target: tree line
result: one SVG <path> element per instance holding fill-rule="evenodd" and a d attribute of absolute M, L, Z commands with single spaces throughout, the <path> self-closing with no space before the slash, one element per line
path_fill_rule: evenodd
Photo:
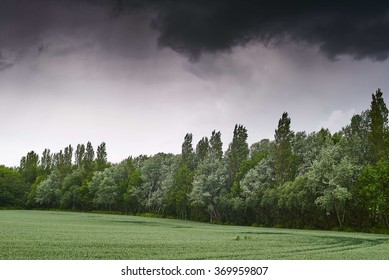
<path fill-rule="evenodd" d="M 81 211 L 102 210 L 134 214 L 143 213 L 152 213 L 160 216 L 228 224 L 328 229 L 336 228 L 362 231 L 384 231 L 389 228 L 389 143 L 388 110 L 384 101 L 382 92 L 379 88 L 372 96 L 370 108 L 352 117 L 350 123 L 338 132 L 331 134 L 327 128 L 313 133 L 291 131 L 291 119 L 287 112 L 283 113 L 274 134 L 274 140 L 264 139 L 249 146 L 247 142 L 248 133 L 246 127 L 237 124 L 234 128 L 232 140 L 224 152 L 220 132 L 214 130 L 209 137 L 203 137 L 194 147 L 191 133 L 185 134 L 181 154 L 160 153 L 150 156 L 130 157 L 117 164 L 108 163 L 105 143 L 101 143 L 95 151 L 91 143 L 77 145 L 76 150 L 70 145 L 56 154 L 45 148 L 41 156 L 32 151 L 22 158 L 18 168 L 0 167 L 0 207 L 64 209 Z"/>

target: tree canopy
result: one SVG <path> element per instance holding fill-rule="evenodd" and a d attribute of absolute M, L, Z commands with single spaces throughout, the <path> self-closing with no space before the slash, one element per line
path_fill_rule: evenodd
<path fill-rule="evenodd" d="M 115 211 L 126 213 L 141 213 L 220 223 L 329 229 L 334 228 L 361 230 L 389 229 L 389 143 L 388 112 L 382 92 L 379 88 L 372 96 L 370 108 L 352 117 L 349 123 L 339 131 L 332 133 L 326 128 L 310 133 L 292 130 L 292 119 L 287 112 L 283 112 L 275 129 L 274 139 L 261 139 L 249 146 L 247 128 L 237 123 L 233 130 L 233 136 L 224 153 L 221 132 L 214 130 L 210 135 L 201 137 L 194 150 L 193 145 L 193 136 L 190 132 L 185 135 L 180 154 L 159 153 L 147 156 L 129 157 L 119 163 L 109 163 L 105 142 L 101 143 L 95 151 L 91 142 L 77 145 L 75 151 L 71 145 L 55 153 L 46 148 L 40 156 L 32 150 L 21 159 L 19 168 L 0 167 L 0 207 L 53 208 L 88 211 L 93 210 Z"/>

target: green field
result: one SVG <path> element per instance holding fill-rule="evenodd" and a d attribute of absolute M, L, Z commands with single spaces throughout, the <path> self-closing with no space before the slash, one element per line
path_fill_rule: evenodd
<path fill-rule="evenodd" d="M 371 234 L 263 228 L 236 226 L 226 226 L 167 219 L 150 218 L 134 216 L 47 211 L 0 210 L 0 259 L 130 259 L 239 259 L 301 259 L 389 259 L 389 236 Z"/>

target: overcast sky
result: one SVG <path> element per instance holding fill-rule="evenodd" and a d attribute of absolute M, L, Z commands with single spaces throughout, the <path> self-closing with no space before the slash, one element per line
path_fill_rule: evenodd
<path fill-rule="evenodd" d="M 389 101 L 389 10 L 387 4 L 372 4 L 368 1 L 344 1 L 341 7 L 337 1 L 180 1 L 141 1 L 3 0 L 0 7 L 0 164 L 17 167 L 21 157 L 32 150 L 40 154 L 47 147 L 54 153 L 70 144 L 74 147 L 90 140 L 95 148 L 103 141 L 107 144 L 108 160 L 118 162 L 130 156 L 163 152 L 179 153 L 186 132 L 193 133 L 193 146 L 204 136 L 210 136 L 212 130 L 221 131 L 225 150 L 231 140 L 234 124 L 243 124 L 248 130 L 250 144 L 265 138 L 272 138 L 279 119 L 284 111 L 289 113 L 294 131 L 312 132 L 324 127 L 336 132 L 348 123 L 353 115 L 369 108 L 372 94 L 380 87 Z"/>

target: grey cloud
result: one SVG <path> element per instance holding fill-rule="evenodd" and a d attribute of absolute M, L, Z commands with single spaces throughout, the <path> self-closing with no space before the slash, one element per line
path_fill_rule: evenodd
<path fill-rule="evenodd" d="M 246 1 L 230 0 L 217 0 L 215 1 L 163 1 L 158 7 L 158 15 L 153 22 L 154 27 L 160 31 L 159 41 L 161 45 L 170 47 L 195 59 L 203 53 L 225 52 L 231 50 L 234 46 L 244 45 L 250 42 L 258 42 L 267 45 L 285 43 L 290 41 L 307 43 L 319 46 L 322 52 L 331 59 L 344 54 L 358 59 L 365 58 L 376 60 L 384 60 L 388 58 L 389 52 L 389 3 L 384 1 L 371 2 L 367 1 L 291 1 L 287 0 L 277 1 L 264 1 L 250 0 Z"/>
<path fill-rule="evenodd" d="M 15 0 L 17 1 L 5 0 L 0 3 L 0 49 L 16 54 L 20 56 L 29 49 L 41 41 L 42 30 L 46 29 L 49 24 L 49 15 L 48 8 L 44 1 L 33 1 Z"/>
<path fill-rule="evenodd" d="M 335 59 L 341 55 L 348 55 L 356 59 L 387 60 L 389 52 L 389 1 L 350 1 L 320 0 L 316 1 L 304 0 L 291 1 L 287 0 L 252 0 L 240 1 L 236 0 L 190 1 L 162 0 L 61 0 L 57 1 L 41 0 L 5 0 L 0 2 L 0 49 L 12 52 L 18 56 L 23 56 L 27 50 L 35 49 L 42 53 L 51 42 L 60 36 L 74 38 L 68 42 L 80 41 L 78 45 L 94 45 L 109 52 L 118 52 L 124 57 L 146 57 L 152 54 L 156 38 L 162 47 L 168 47 L 196 61 L 203 54 L 227 53 L 235 47 L 255 43 L 271 46 L 282 44 L 301 42 L 316 46 L 330 59 Z M 1 69 L 7 68 L 3 58 Z M 73 46 L 65 46 L 64 49 L 71 50 Z"/>
<path fill-rule="evenodd" d="M 10 67 L 9 61 L 21 61 L 25 56 L 50 55 L 69 55 L 87 49 L 96 49 L 112 53 L 117 53 L 125 57 L 146 57 L 151 50 L 151 45 L 156 46 L 156 31 L 151 30 L 150 25 L 151 17 L 146 10 L 140 10 L 136 13 L 127 13 L 119 17 L 115 16 L 115 11 L 118 1 L 99 0 L 95 1 L 80 0 L 82 1 L 64 0 L 55 1 L 43 0 L 5 0 L 0 2 L 0 50 L 3 55 L 0 58 L 0 71 Z"/>
<path fill-rule="evenodd" d="M 0 71 L 6 70 L 7 69 L 13 66 L 14 64 L 8 61 L 7 60 L 2 54 L 0 51 Z"/>

